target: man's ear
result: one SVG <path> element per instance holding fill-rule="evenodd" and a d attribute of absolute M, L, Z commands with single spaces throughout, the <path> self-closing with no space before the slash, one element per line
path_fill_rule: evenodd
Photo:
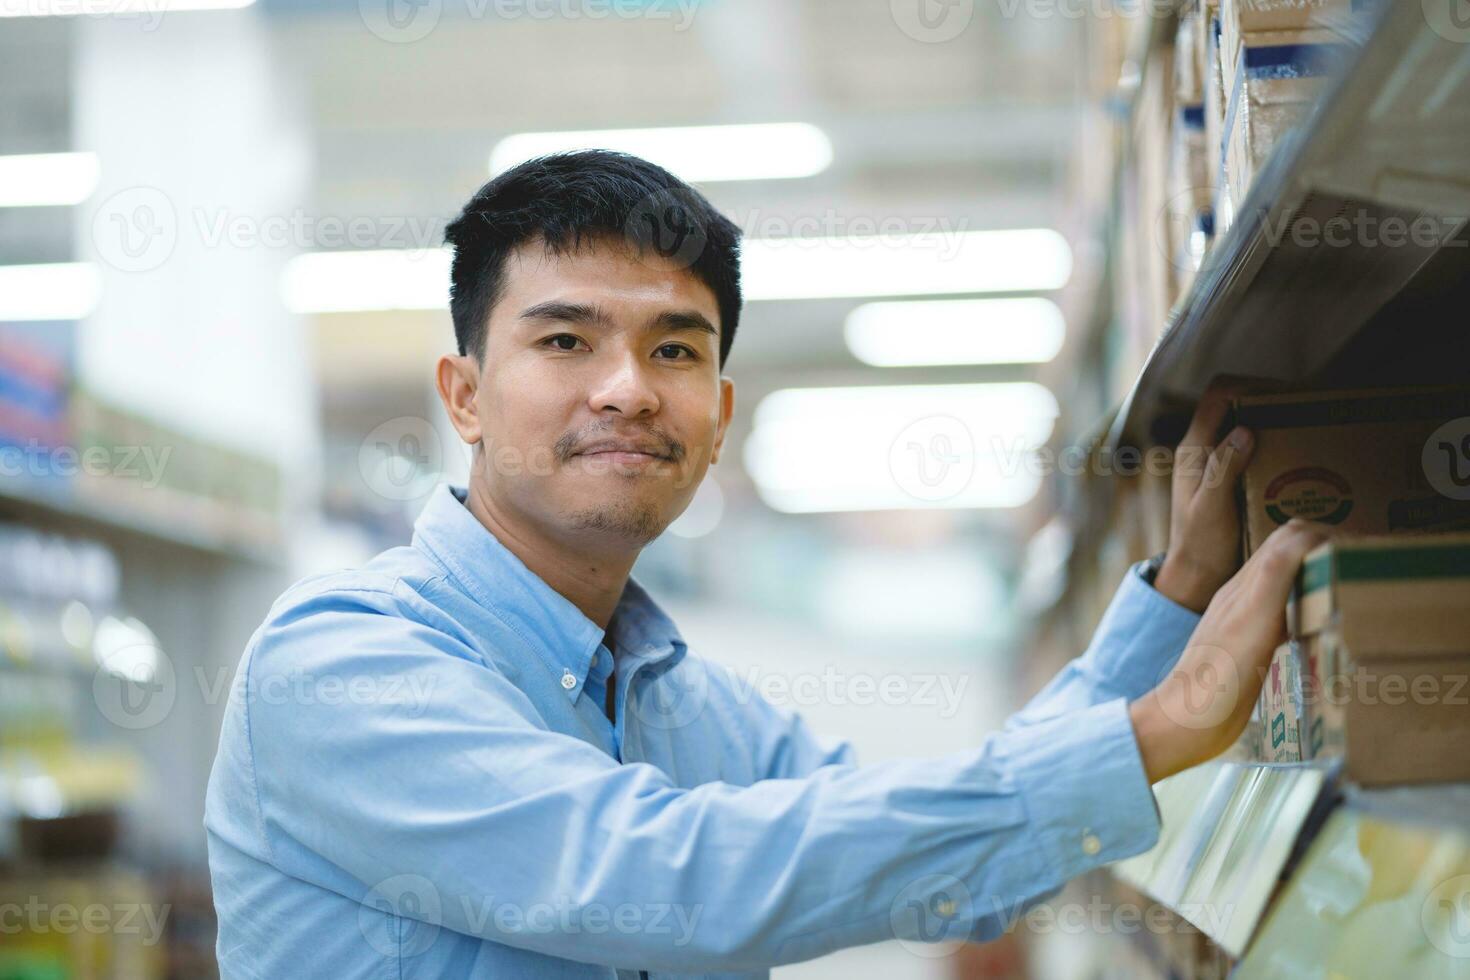
<path fill-rule="evenodd" d="M 479 444 L 483 435 L 477 410 L 476 402 L 480 373 L 480 365 L 478 359 L 471 355 L 447 355 L 440 358 L 436 367 L 436 387 L 451 423 L 465 443 L 472 446 Z"/>
<path fill-rule="evenodd" d="M 733 416 L 735 400 L 734 381 L 727 377 L 722 377 L 720 381 L 721 387 L 721 399 L 720 416 L 710 462 L 712 466 L 717 463 L 728 428 Z"/>

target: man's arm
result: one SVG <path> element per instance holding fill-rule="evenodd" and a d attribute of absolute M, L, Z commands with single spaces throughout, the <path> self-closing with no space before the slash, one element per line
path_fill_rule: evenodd
<path fill-rule="evenodd" d="M 656 766 L 617 763 L 591 744 L 546 729 L 520 690 L 448 635 L 407 617 L 417 597 L 401 587 L 327 594 L 263 629 L 248 659 L 244 703 L 265 859 L 286 873 L 362 902 L 381 883 L 406 875 L 430 882 L 438 900 L 438 926 L 514 946 L 608 966 L 688 972 L 759 969 L 895 936 L 928 939 L 969 936 L 979 925 L 1097 865 L 1145 850 L 1157 837 L 1157 821 L 1126 704 L 1119 699 L 939 758 L 820 767 L 803 779 L 765 779 L 745 788 L 718 783 L 680 789 Z M 495 907 L 573 909 L 606 918 L 620 908 L 663 909 L 688 928 L 628 930 L 568 927 L 560 914 L 514 926 L 481 913 L 489 900 Z M 298 674 L 317 678 L 406 677 L 402 690 L 428 692 L 424 699 L 295 699 L 278 697 L 282 684 Z"/>
<path fill-rule="evenodd" d="M 1240 528 L 1234 490 L 1253 449 L 1251 433 L 1238 427 L 1219 439 L 1233 389 L 1218 385 L 1204 395 L 1187 432 L 1173 453 L 1169 545 L 1164 562 L 1151 586 L 1142 579 L 1143 562 L 1130 568 L 1093 635 L 1087 651 L 1071 663 L 1008 722 L 1008 727 L 1032 723 L 1115 697 L 1137 700 L 1156 686 L 1174 666 L 1214 594 L 1237 570 Z"/>

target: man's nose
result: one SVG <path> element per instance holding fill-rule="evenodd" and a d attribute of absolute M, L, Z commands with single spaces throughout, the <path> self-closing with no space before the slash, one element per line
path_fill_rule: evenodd
<path fill-rule="evenodd" d="M 629 418 L 651 415 L 657 412 L 661 402 L 648 374 L 648 367 L 636 353 L 628 352 L 609 357 L 606 371 L 601 374 L 589 400 L 590 407 L 597 415 L 612 410 Z"/>

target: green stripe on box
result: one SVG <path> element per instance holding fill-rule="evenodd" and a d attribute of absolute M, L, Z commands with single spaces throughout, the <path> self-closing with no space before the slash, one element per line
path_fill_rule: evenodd
<path fill-rule="evenodd" d="M 1334 550 L 1305 562 L 1298 578 L 1298 593 L 1305 595 L 1327 586 L 1335 578 L 1339 581 L 1438 579 L 1451 578 L 1470 578 L 1470 545 L 1438 546 L 1407 545 L 1403 547 Z"/>

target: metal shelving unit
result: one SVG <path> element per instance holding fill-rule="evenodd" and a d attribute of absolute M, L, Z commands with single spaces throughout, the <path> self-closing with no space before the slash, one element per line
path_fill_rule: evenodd
<path fill-rule="evenodd" d="M 1462 329 L 1464 305 L 1470 294 L 1470 111 L 1470 39 L 1431 22 L 1418 3 L 1389 3 L 1358 57 L 1306 125 L 1279 147 L 1253 185 L 1229 231 L 1216 243 L 1117 413 L 1107 441 L 1111 446 L 1173 444 L 1181 435 L 1194 405 L 1212 379 L 1227 374 L 1300 387 L 1459 381 L 1470 355 L 1470 333 Z M 1400 222 L 1409 229 L 1401 244 L 1396 230 Z"/>

